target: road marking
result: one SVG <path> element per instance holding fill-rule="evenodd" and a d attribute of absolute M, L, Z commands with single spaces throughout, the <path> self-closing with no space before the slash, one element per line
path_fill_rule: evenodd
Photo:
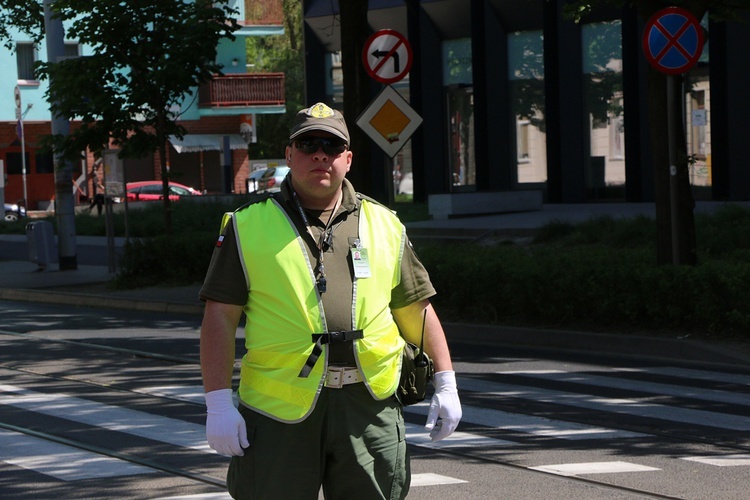
<path fill-rule="evenodd" d="M 561 405 L 565 405 L 619 414 L 658 419 L 669 421 L 731 430 L 750 431 L 750 421 L 747 417 L 700 410 L 696 410 L 661 404 L 655 404 L 635 399 L 615 398 L 606 398 L 585 394 L 543 389 L 519 385 L 490 382 L 483 380 L 461 377 L 458 381 L 458 387 L 472 391 L 480 392 L 486 395 L 496 395 L 500 397 L 511 397 Z"/>
<path fill-rule="evenodd" d="M 205 434 L 205 426 L 171 418 L 159 416 L 143 412 L 95 402 L 75 397 L 62 393 L 48 394 L 27 390 L 16 386 L 0 384 L 0 403 L 51 416 L 158 441 L 209 453 L 215 453 L 207 444 Z"/>
<path fill-rule="evenodd" d="M 420 487 L 444 485 L 467 483 L 467 481 L 458 479 L 451 477 L 433 473 L 412 474 L 410 487 Z M 200 494 L 184 496 L 180 496 L 160 497 L 153 500 L 231 500 L 229 493 L 209 493 L 207 494 Z"/>
<path fill-rule="evenodd" d="M 458 479 L 447 476 L 431 473 L 423 473 L 419 474 L 412 474 L 411 487 L 431 486 L 440 485 L 454 484 L 467 483 L 468 481 Z"/>
<path fill-rule="evenodd" d="M 463 411 L 462 422 L 477 424 L 493 428 L 535 435 L 542 437 L 551 437 L 568 440 L 606 439 L 643 437 L 647 435 L 639 433 L 591 426 L 569 422 L 558 421 L 540 417 L 463 405 Z M 404 408 L 405 412 L 427 415 L 429 410 L 429 403 L 421 403 Z"/>
<path fill-rule="evenodd" d="M 56 478 L 63 481 L 72 481 L 88 479 L 154 473 L 153 469 L 144 467 L 72 447 L 11 431 L 0 430 L 0 461 Z"/>
<path fill-rule="evenodd" d="M 430 432 L 421 425 L 406 423 L 406 438 L 408 443 L 417 446 L 429 448 L 441 448 L 464 447 L 468 446 L 473 447 L 505 446 L 512 445 L 519 445 L 515 442 L 491 438 L 475 434 L 460 432 L 455 432 L 441 441 L 433 442 L 430 437 Z"/>
<path fill-rule="evenodd" d="M 513 372 L 521 375 L 546 380 L 558 381 L 577 384 L 628 390 L 661 395 L 704 400 L 709 401 L 750 406 L 750 395 L 719 390 L 697 388 L 654 382 L 646 382 L 639 380 L 633 380 L 583 373 L 559 371 L 549 371 L 544 373 L 535 372 Z"/>
<path fill-rule="evenodd" d="M 601 462 L 585 463 L 565 464 L 549 465 L 533 467 L 529 467 L 529 469 L 565 476 L 576 476 L 592 474 L 635 472 L 658 471 L 661 469 L 620 461 L 613 462 Z"/>
<path fill-rule="evenodd" d="M 734 466 L 746 466 L 750 465 L 750 454 L 732 454 L 734 455 L 712 456 L 683 457 L 682 460 L 692 461 L 721 467 Z"/>

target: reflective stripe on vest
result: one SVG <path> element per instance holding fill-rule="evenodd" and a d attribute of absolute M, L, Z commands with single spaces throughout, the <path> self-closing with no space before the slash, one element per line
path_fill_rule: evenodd
<path fill-rule="evenodd" d="M 249 290 L 246 312 L 245 344 L 248 351 L 242 362 L 239 395 L 244 404 L 275 419 L 288 422 L 300 422 L 311 412 L 324 381 L 324 374 L 328 361 L 328 346 L 306 379 L 297 376 L 313 348 L 311 335 L 328 331 L 306 245 L 285 211 L 272 199 L 246 207 L 226 219 L 233 222 Z M 363 200 L 360 212 L 360 239 L 369 252 L 372 278 L 354 279 L 355 315 L 353 329 L 363 329 L 365 338 L 355 341 L 357 362 L 365 377 L 365 384 L 376 399 L 385 399 L 395 392 L 398 381 L 403 343 L 389 310 L 390 293 L 382 293 L 398 284 L 405 236 L 404 228 L 395 216 L 384 207 Z"/>

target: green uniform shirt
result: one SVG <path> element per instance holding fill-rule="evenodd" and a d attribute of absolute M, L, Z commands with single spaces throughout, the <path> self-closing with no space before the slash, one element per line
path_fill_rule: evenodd
<path fill-rule="evenodd" d="M 344 179 L 342 204 L 329 225 L 332 229 L 331 247 L 325 246 L 324 263 L 327 285 L 327 289 L 321 296 L 329 331 L 350 330 L 352 326 L 352 296 L 353 270 L 348 257 L 352 243 L 357 237 L 360 201 L 351 184 Z M 200 295 L 202 300 L 208 299 L 228 304 L 245 305 L 247 301 L 248 288 L 242 267 L 235 235 L 232 225 L 228 223 L 221 246 L 216 246 Z M 435 291 L 431 283 L 427 272 L 407 241 L 402 263 L 400 284 L 390 291 L 390 309 L 400 308 L 435 295 Z M 318 241 L 329 219 L 330 211 L 305 211 L 315 240 L 308 233 L 293 197 L 290 179 L 286 178 L 281 187 L 282 206 L 289 215 L 306 245 L 313 269 L 317 269 Z M 350 365 L 354 362 L 351 349 L 343 344 L 330 344 L 331 364 Z M 261 231 L 268 231 L 274 228 L 256 228 Z M 263 263 L 247 263 L 247 265 L 263 265 Z M 370 259 L 376 259 L 378 255 L 370 255 Z"/>

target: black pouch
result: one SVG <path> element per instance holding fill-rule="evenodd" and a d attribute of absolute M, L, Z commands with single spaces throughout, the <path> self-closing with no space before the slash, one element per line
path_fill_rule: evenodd
<path fill-rule="evenodd" d="M 402 366 L 399 385 L 397 391 L 397 397 L 403 406 L 413 405 L 424 400 L 428 383 L 433 379 L 434 373 L 433 361 L 429 357 L 419 346 L 406 342 L 402 356 Z"/>

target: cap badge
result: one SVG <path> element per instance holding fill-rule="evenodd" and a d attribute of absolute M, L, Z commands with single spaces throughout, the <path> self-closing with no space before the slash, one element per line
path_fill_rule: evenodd
<path fill-rule="evenodd" d="M 334 116 L 334 111 L 324 103 L 317 103 L 309 108 L 308 114 L 312 117 L 317 118 L 328 118 Z"/>

